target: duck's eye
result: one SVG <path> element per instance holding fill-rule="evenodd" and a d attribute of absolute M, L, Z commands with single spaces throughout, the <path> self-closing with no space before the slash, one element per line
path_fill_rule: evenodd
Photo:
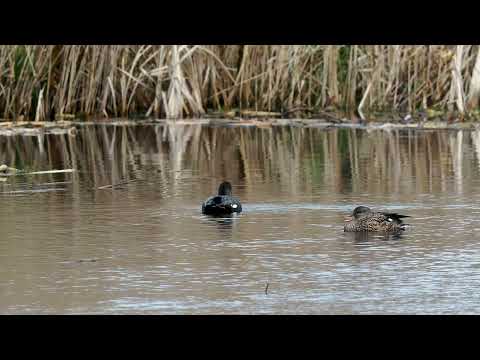
<path fill-rule="evenodd" d="M 237 208 L 239 206 L 237 204 L 233 204 L 232 206 L 233 208 Z"/>
<path fill-rule="evenodd" d="M 388 222 L 392 222 L 394 220 L 392 218 L 388 218 L 387 220 Z"/>

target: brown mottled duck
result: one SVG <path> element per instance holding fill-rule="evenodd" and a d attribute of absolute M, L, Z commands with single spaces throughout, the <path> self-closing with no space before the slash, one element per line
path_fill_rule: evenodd
<path fill-rule="evenodd" d="M 345 220 L 344 231 L 347 232 L 395 232 L 404 231 L 407 224 L 403 223 L 402 219 L 410 216 L 395 213 L 379 212 L 375 212 L 365 206 L 359 206 L 354 209 L 352 215 L 347 217 Z"/>

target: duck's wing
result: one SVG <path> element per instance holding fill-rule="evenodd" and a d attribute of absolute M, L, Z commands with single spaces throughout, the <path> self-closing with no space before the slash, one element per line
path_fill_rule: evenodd
<path fill-rule="evenodd" d="M 204 202 L 204 206 L 211 206 L 221 204 L 222 200 L 222 196 L 211 196 Z"/>
<path fill-rule="evenodd" d="M 398 214 L 399 213 L 380 213 L 385 217 L 386 217 L 388 221 L 393 222 L 397 222 L 395 223 L 401 224 L 403 223 L 402 219 L 410 217 L 410 216 Z"/>
<path fill-rule="evenodd" d="M 382 230 L 392 222 L 392 221 L 387 220 L 389 219 L 385 214 L 378 212 L 376 213 L 372 213 L 358 221 L 358 225 L 361 230 L 364 231 L 378 231 Z"/>
<path fill-rule="evenodd" d="M 213 196 L 209 198 L 203 203 L 202 208 L 202 212 L 205 212 L 206 210 L 224 212 L 241 212 L 242 210 L 240 202 L 237 199 L 230 196 L 222 195 L 216 195 L 218 196 Z"/>
<path fill-rule="evenodd" d="M 242 211 L 242 207 L 240 202 L 237 198 L 230 196 L 222 196 L 222 206 L 223 206 L 230 209 L 233 212 L 240 212 Z"/>
<path fill-rule="evenodd" d="M 388 213 L 376 212 L 367 217 L 363 221 L 363 227 L 368 231 L 388 231 L 386 232 L 405 230 L 406 223 L 405 225 L 401 219 L 409 216 L 399 215 L 395 213 Z"/>
<path fill-rule="evenodd" d="M 396 229 L 401 227 L 401 224 L 399 223 L 393 218 L 384 213 L 379 212 L 375 212 L 368 215 L 357 221 L 356 228 L 357 226 L 358 231 L 392 231 Z"/>
<path fill-rule="evenodd" d="M 204 202 L 202 206 L 202 210 L 213 208 L 221 208 L 223 204 L 223 196 L 213 196 L 211 197 L 210 197 Z"/>

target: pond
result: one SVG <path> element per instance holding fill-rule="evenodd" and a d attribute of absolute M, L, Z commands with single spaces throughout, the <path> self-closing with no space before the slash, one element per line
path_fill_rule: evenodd
<path fill-rule="evenodd" d="M 127 126 L 104 124 L 78 127 L 78 133 L 28 136 L 0 136 L 0 163 L 30 171 L 74 168 L 74 173 L 65 173 L 9 176 L 0 179 L 0 290 L 0 314 L 476 314 L 480 313 L 480 171 L 480 132 L 470 131 L 325 129 L 289 126 L 241 127 L 166 124 Z M 409 215 L 409 229 L 399 236 L 365 235 L 343 232 L 344 216 L 359 204 Z M 201 202 L 214 193 L 224 179 L 232 182 L 234 195 L 242 201 L 243 213 L 231 218 L 210 218 L 201 214 Z"/>

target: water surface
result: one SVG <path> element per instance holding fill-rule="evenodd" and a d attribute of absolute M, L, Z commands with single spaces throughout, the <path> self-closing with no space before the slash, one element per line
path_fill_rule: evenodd
<path fill-rule="evenodd" d="M 480 133 L 476 132 L 329 129 L 286 127 L 217 127 L 166 124 L 142 126 L 122 126 L 104 125 L 79 127 L 78 135 L 0 136 L 0 163 L 32 171 L 74 168 L 73 174 L 22 175 L 4 178 L 0 185 L 0 293 L 0 313 L 5 314 L 362 314 L 479 314 L 480 258 Z M 411 215 L 409 230 L 399 237 L 343 233 L 343 216 L 360 204 Z M 245 211 L 237 217 L 221 219 L 201 215 L 201 202 L 214 193 L 223 179 L 233 182 L 235 195 L 241 199 Z"/>

